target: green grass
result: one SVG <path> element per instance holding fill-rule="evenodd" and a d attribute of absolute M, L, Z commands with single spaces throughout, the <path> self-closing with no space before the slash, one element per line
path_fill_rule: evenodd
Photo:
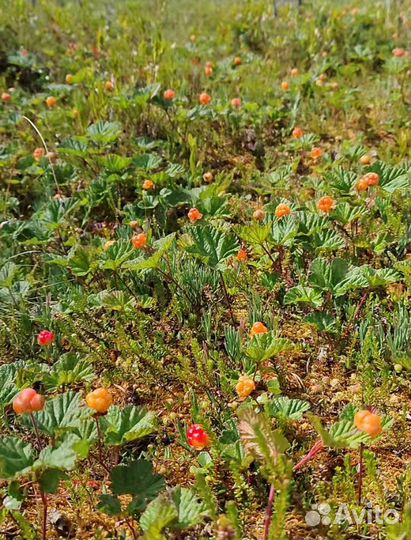
<path fill-rule="evenodd" d="M 411 355 L 410 318 L 410 103 L 410 55 L 394 56 L 394 49 L 407 48 L 410 25 L 406 1 L 376 2 L 316 1 L 279 5 L 276 17 L 272 1 L 53 1 L 0 3 L 0 259 L 0 454 L 1 538 L 57 538 L 59 534 L 80 538 L 257 538 L 376 538 L 394 540 L 410 536 L 411 444 L 409 425 Z M 332 520 L 342 507 L 359 514 L 367 505 L 397 512 L 399 523 L 335 523 L 309 526 L 305 513 L 327 502 Z M 19 415 L 18 394 L 29 387 L 45 397 L 44 410 Z M 102 386 L 110 391 L 113 405 L 96 415 L 85 395 Z M 358 422 L 357 411 L 372 408 L 376 438 Z M 190 438 L 192 424 L 200 424 L 205 432 L 201 449 Z M 55 340 L 45 347 L 36 338 L 44 329 L 54 332 Z M 206 92 L 213 98 L 208 106 L 199 105 L 199 94 Z M 174 89 L 176 98 L 166 101 L 164 90 Z M 50 95 L 58 100 L 54 108 L 45 103 Z M 292 135 L 297 126 L 305 133 L 300 139 Z M 287 216 L 278 215 L 279 205 L 286 205 Z M 253 335 L 258 321 L 265 334 Z M 207 61 L 212 65 L 211 77 L 204 72 Z M 232 106 L 232 98 L 241 98 L 240 108 Z M 332 197 L 328 210 L 323 197 Z"/>

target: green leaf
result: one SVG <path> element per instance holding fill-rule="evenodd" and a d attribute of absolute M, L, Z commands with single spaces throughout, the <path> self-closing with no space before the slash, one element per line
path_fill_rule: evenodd
<path fill-rule="evenodd" d="M 366 208 L 362 207 L 354 207 L 348 203 L 344 202 L 340 202 L 333 211 L 331 217 L 344 225 L 348 224 L 358 219 L 366 214 L 367 212 Z"/>
<path fill-rule="evenodd" d="M 74 468 L 77 458 L 77 454 L 73 447 L 78 442 L 78 438 L 75 435 L 71 434 L 64 439 L 57 447 L 48 446 L 41 451 L 38 458 L 33 465 L 33 469 L 38 469 L 42 470 L 47 469 L 70 470 Z"/>
<path fill-rule="evenodd" d="M 34 457 L 32 445 L 16 437 L 3 437 L 0 441 L 0 480 L 8 480 L 16 478 L 24 474 L 30 470 L 34 462 Z"/>
<path fill-rule="evenodd" d="M 123 263 L 129 259 L 133 252 L 133 248 L 131 242 L 128 240 L 118 240 L 115 244 L 110 247 L 107 251 L 103 253 L 101 257 L 102 261 L 101 267 L 106 270 L 118 270 L 123 264 Z"/>
<path fill-rule="evenodd" d="M 134 271 L 153 269 L 158 268 L 163 256 L 170 252 L 175 240 L 175 234 L 173 233 L 153 243 L 153 248 L 158 250 L 154 254 L 147 258 L 141 257 L 137 259 L 127 262 L 123 267 Z"/>
<path fill-rule="evenodd" d="M 174 207 L 182 206 L 183 204 L 187 204 L 191 202 L 191 198 L 190 194 L 187 190 L 180 188 L 176 188 L 172 190 L 166 189 L 165 188 L 160 191 L 160 198 L 164 201 L 167 206 Z"/>
<path fill-rule="evenodd" d="M 104 433 L 106 444 L 113 446 L 118 446 L 144 437 L 156 431 L 156 417 L 154 413 L 148 412 L 143 407 L 129 406 L 122 409 L 116 406 L 111 406 L 106 416 L 101 419 L 102 428 Z"/>
<path fill-rule="evenodd" d="M 98 144 L 108 144 L 113 142 L 117 140 L 121 133 L 122 128 L 120 123 L 116 122 L 111 122 L 99 121 L 94 124 L 88 127 L 87 131 L 88 135 L 92 141 Z"/>
<path fill-rule="evenodd" d="M 0 287 L 5 288 L 10 288 L 18 278 L 20 273 L 18 266 L 12 262 L 5 262 L 0 269 Z"/>
<path fill-rule="evenodd" d="M 94 419 L 90 415 L 86 418 L 82 419 L 77 427 L 73 429 L 73 433 L 78 436 L 80 440 L 74 447 L 80 457 L 87 457 L 82 455 L 82 443 L 86 442 L 90 444 L 98 438 L 96 423 Z"/>
<path fill-rule="evenodd" d="M 330 230 L 325 230 L 319 232 L 312 236 L 312 245 L 316 248 L 317 252 L 328 252 L 340 250 L 345 248 L 346 244 L 343 238 L 339 234 L 334 231 Z"/>
<path fill-rule="evenodd" d="M 308 417 L 314 428 L 320 436 L 323 442 L 327 447 L 332 448 L 345 448 L 345 440 L 339 441 L 335 440 L 323 426 L 320 418 L 317 416 L 311 414 L 307 414 Z M 348 422 L 352 428 L 352 422 Z"/>
<path fill-rule="evenodd" d="M 379 161 L 374 163 L 366 172 L 376 172 L 380 177 L 380 185 L 383 190 L 389 193 L 391 193 L 401 189 L 410 188 L 411 180 L 411 173 L 402 167 L 395 167 Z"/>
<path fill-rule="evenodd" d="M 270 223 L 264 225 L 260 225 L 244 226 L 239 228 L 238 233 L 241 239 L 243 239 L 247 244 L 254 245 L 261 245 L 267 240 L 269 236 L 271 231 L 271 227 Z"/>
<path fill-rule="evenodd" d="M 336 288 L 344 279 L 347 275 L 349 268 L 349 263 L 345 260 L 340 258 L 336 258 L 331 261 L 329 261 L 323 258 L 317 258 L 312 262 L 310 270 L 309 281 L 308 279 L 310 285 L 321 290 L 334 292 Z"/>
<path fill-rule="evenodd" d="M 337 329 L 337 321 L 330 314 L 323 312 L 317 312 L 309 314 L 305 319 L 305 322 L 313 325 L 317 327 L 320 331 L 329 332 L 335 332 Z"/>
<path fill-rule="evenodd" d="M 135 299 L 129 296 L 125 291 L 121 290 L 105 290 L 90 297 L 92 305 L 98 308 L 103 307 L 113 311 L 124 311 L 129 307 L 133 308 L 136 304 Z"/>
<path fill-rule="evenodd" d="M 78 246 L 74 253 L 68 259 L 68 265 L 71 270 L 75 275 L 80 276 L 84 276 L 94 271 L 97 265 L 92 259 L 87 250 L 83 246 Z"/>
<path fill-rule="evenodd" d="M 39 430 L 54 438 L 67 431 L 74 431 L 80 428 L 82 421 L 90 417 L 92 413 L 91 409 L 87 408 L 81 406 L 81 397 L 79 393 L 72 392 L 68 392 L 48 401 L 47 399 L 44 409 L 36 414 L 36 419 Z M 29 424 L 29 419 L 25 421 Z"/>
<path fill-rule="evenodd" d="M 281 220 L 276 220 L 272 222 L 271 237 L 271 241 L 277 246 L 285 246 L 290 247 L 293 243 L 298 231 L 298 223 L 294 220 L 293 216 L 283 217 Z"/>
<path fill-rule="evenodd" d="M 134 513 L 139 512 L 144 509 L 148 502 L 155 498 L 165 486 L 164 478 L 154 473 L 152 464 L 148 461 L 141 459 L 132 462 L 127 465 L 121 465 L 114 467 L 111 473 L 112 491 L 115 495 L 124 495 L 126 494 L 134 496 L 132 501 L 128 507 L 128 513 Z"/>
<path fill-rule="evenodd" d="M 104 156 L 99 159 L 100 162 L 108 172 L 117 173 L 121 173 L 129 167 L 131 163 L 131 159 L 126 157 L 114 154 L 109 154 Z"/>
<path fill-rule="evenodd" d="M 393 269 L 387 268 L 383 268 L 375 270 L 368 266 L 364 266 L 363 269 L 365 278 L 367 279 L 368 283 L 371 288 L 385 287 L 389 284 L 397 282 L 401 280 L 401 275 Z"/>
<path fill-rule="evenodd" d="M 299 223 L 298 236 L 308 237 L 316 234 L 328 227 L 328 222 L 326 217 L 317 214 L 313 214 L 305 211 L 303 212 L 299 212 Z"/>
<path fill-rule="evenodd" d="M 323 304 L 323 299 L 320 292 L 313 289 L 313 288 L 301 285 L 292 288 L 285 294 L 284 299 L 284 305 L 292 304 L 305 303 L 313 305 L 315 307 L 319 307 Z"/>
<path fill-rule="evenodd" d="M 144 169 L 145 171 L 149 171 L 158 168 L 162 161 L 162 159 L 159 155 L 155 154 L 145 154 L 140 156 L 134 157 L 132 161 L 134 165 L 138 168 Z"/>
<path fill-rule="evenodd" d="M 62 143 L 59 147 L 59 154 L 66 155 L 71 155 L 81 157 L 87 157 L 88 151 L 87 140 L 84 138 L 77 137 L 75 138 L 71 138 L 64 141 Z"/>
<path fill-rule="evenodd" d="M 38 481 L 41 488 L 44 492 L 53 494 L 57 492 L 59 483 L 61 479 L 65 478 L 66 476 L 61 470 L 55 469 L 46 469 L 41 475 Z"/>
<path fill-rule="evenodd" d="M 271 468 L 275 466 L 279 458 L 289 447 L 289 443 L 280 430 L 272 430 L 270 423 L 266 417 L 261 413 L 257 413 L 250 409 L 243 409 L 238 412 L 240 422 L 238 427 L 240 434 L 241 440 L 245 448 L 246 452 L 263 461 L 264 465 Z"/>
<path fill-rule="evenodd" d="M 173 524 L 173 528 L 182 529 L 190 528 L 196 525 L 200 522 L 205 511 L 205 505 L 199 502 L 195 493 L 190 489 L 178 486 L 174 488 L 170 491 L 171 498 L 175 505 L 178 513 L 177 522 Z"/>
<path fill-rule="evenodd" d="M 353 290 L 364 288 L 368 286 L 368 281 L 366 277 L 362 267 L 351 267 L 347 273 L 345 277 L 340 283 L 336 284 L 333 291 L 336 297 L 344 296 L 348 291 Z"/>
<path fill-rule="evenodd" d="M 146 193 L 143 197 L 137 204 L 138 208 L 145 210 L 153 209 L 157 207 L 159 203 L 158 197 L 157 196 L 153 196 Z"/>
<path fill-rule="evenodd" d="M 310 404 L 305 401 L 297 399 L 291 399 L 285 396 L 281 396 L 270 401 L 267 405 L 268 411 L 271 416 L 273 416 L 284 419 L 295 420 L 300 420 L 303 416 L 304 412 L 310 409 Z"/>
<path fill-rule="evenodd" d="M 144 532 L 146 540 L 160 540 L 162 537 L 162 531 L 174 521 L 178 518 L 178 512 L 176 506 L 167 494 L 162 494 L 149 504 L 140 519 L 140 525 Z"/>
<path fill-rule="evenodd" d="M 209 216 L 217 217 L 221 218 L 225 218 L 229 217 L 229 209 L 228 202 L 226 198 L 221 196 L 214 196 L 202 200 L 199 208 L 203 211 Z"/>
<path fill-rule="evenodd" d="M 177 178 L 182 177 L 185 173 L 186 171 L 183 165 L 175 163 L 169 163 L 166 170 L 164 171 L 167 176 L 171 178 Z"/>
<path fill-rule="evenodd" d="M 19 389 L 15 383 L 18 371 L 22 366 L 21 362 L 15 362 L 11 364 L 5 364 L 0 367 L 0 405 L 5 406 L 11 403 L 16 395 L 19 393 Z"/>
<path fill-rule="evenodd" d="M 67 353 L 62 355 L 52 367 L 51 373 L 46 373 L 44 377 L 44 382 L 47 388 L 53 390 L 60 388 L 60 387 L 78 383 L 83 381 L 88 382 L 92 381 L 95 377 L 94 369 L 90 361 L 86 359 L 81 359 L 79 355 L 74 353 Z"/>
<path fill-rule="evenodd" d="M 293 351 L 297 348 L 292 342 L 285 338 L 276 337 L 273 332 L 269 332 L 262 335 L 257 335 L 252 338 L 245 350 L 247 356 L 257 363 L 259 363 L 272 358 L 283 352 Z"/>
<path fill-rule="evenodd" d="M 368 444 L 375 440 L 366 433 L 359 431 L 354 424 L 353 418 L 344 418 L 333 424 L 328 431 L 324 428 L 319 417 L 318 417 L 309 413 L 307 415 L 313 426 L 319 434 L 325 445 L 331 448 L 355 448 L 359 447 L 360 443 L 364 443 Z M 393 423 L 392 419 L 388 417 L 384 417 L 382 423 L 383 431 L 387 430 Z"/>
<path fill-rule="evenodd" d="M 194 227 L 191 232 L 194 241 L 193 245 L 189 246 L 186 250 L 193 255 L 199 258 L 210 267 L 222 271 L 225 267 L 224 262 L 230 257 L 237 253 L 239 249 L 239 244 L 237 239 L 233 236 L 220 231 L 210 225 L 203 227 Z"/>
<path fill-rule="evenodd" d="M 119 501 L 118 497 L 107 494 L 101 494 L 100 497 L 100 501 L 97 507 L 99 510 L 105 513 L 110 516 L 119 516 L 122 512 L 120 500 Z"/>
<path fill-rule="evenodd" d="M 344 193 L 348 194 L 353 188 L 357 180 L 357 176 L 354 172 L 346 171 L 340 167 L 338 167 L 333 172 L 331 176 L 331 183 L 332 187 Z"/>
<path fill-rule="evenodd" d="M 277 379 L 273 379 L 267 382 L 267 388 L 270 393 L 276 395 L 278 395 L 282 393 L 279 380 L 276 378 Z"/>

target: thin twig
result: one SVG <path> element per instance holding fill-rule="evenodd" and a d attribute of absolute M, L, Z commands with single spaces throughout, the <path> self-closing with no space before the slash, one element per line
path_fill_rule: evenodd
<path fill-rule="evenodd" d="M 300 469 L 307 463 L 312 460 L 315 456 L 325 448 L 324 444 L 322 440 L 316 442 L 306 455 L 293 467 L 293 470 L 296 471 Z"/>
<path fill-rule="evenodd" d="M 47 155 L 49 152 L 47 145 L 41 133 L 35 124 L 27 117 L 23 115 L 22 118 L 26 120 L 33 128 L 36 132 L 40 138 L 44 147 Z M 55 172 L 54 167 L 50 159 L 48 157 L 49 164 L 52 171 L 53 176 L 56 187 L 58 191 L 60 190 L 59 186 Z"/>
<path fill-rule="evenodd" d="M 362 493 L 363 481 L 364 467 L 363 458 L 364 444 L 360 442 L 359 459 L 359 465 L 358 486 L 358 504 L 361 504 L 362 500 Z"/>
<path fill-rule="evenodd" d="M 137 540 L 138 536 L 137 537 L 137 533 L 133 525 L 130 523 L 129 519 L 125 518 L 125 521 L 131 532 L 134 540 Z"/>
<path fill-rule="evenodd" d="M 40 494 L 43 506 L 42 527 L 42 540 L 46 540 L 47 536 L 47 515 L 48 505 L 47 496 L 40 487 Z"/>
<path fill-rule="evenodd" d="M 99 459 L 100 463 L 103 463 L 102 448 L 102 436 L 100 424 L 98 415 L 95 415 L 95 419 L 96 423 L 98 438 L 98 445 Z"/>
<path fill-rule="evenodd" d="M 229 309 L 230 314 L 232 322 L 235 327 L 236 323 L 232 309 L 230 300 L 222 272 L 220 270 L 220 280 L 221 284 L 224 294 L 228 309 Z"/>
<path fill-rule="evenodd" d="M 34 413 L 29 412 L 31 420 L 34 429 L 38 443 L 39 448 L 38 449 L 40 452 L 42 444 L 38 428 L 37 423 L 33 414 Z"/>
<path fill-rule="evenodd" d="M 265 514 L 264 527 L 264 540 L 268 540 L 268 538 L 272 517 L 273 511 L 273 507 L 276 491 L 273 483 L 270 487 L 270 488 L 267 505 Z"/>

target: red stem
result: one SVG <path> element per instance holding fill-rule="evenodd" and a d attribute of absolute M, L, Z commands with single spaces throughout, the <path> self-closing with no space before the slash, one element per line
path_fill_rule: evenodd
<path fill-rule="evenodd" d="M 273 507 L 276 491 L 273 483 L 270 487 L 270 488 L 267 505 L 265 514 L 264 527 L 264 540 L 268 540 L 268 538 L 272 517 L 273 511 Z"/>
<path fill-rule="evenodd" d="M 48 501 L 47 496 L 44 492 L 40 485 L 40 495 L 42 502 L 43 506 L 42 527 L 42 540 L 46 540 L 47 528 L 47 523 Z M 38 449 L 40 452 L 42 444 L 36 420 L 33 413 L 29 413 L 33 425 L 37 440 L 39 448 Z"/>
<path fill-rule="evenodd" d="M 131 522 L 126 518 L 125 517 L 125 521 L 131 532 L 134 540 L 137 540 L 138 537 L 135 529 Z"/>
<path fill-rule="evenodd" d="M 47 536 L 47 519 L 48 503 L 47 496 L 43 491 L 41 487 L 40 488 L 40 494 L 43 506 L 42 530 L 42 540 L 46 540 Z"/>
<path fill-rule="evenodd" d="M 313 459 L 319 452 L 323 451 L 325 447 L 323 441 L 319 439 L 313 446 L 305 456 L 294 466 L 293 470 L 296 471 L 300 469 L 307 463 Z"/>
<path fill-rule="evenodd" d="M 118 465 L 118 464 L 120 460 L 120 445 L 119 447 L 118 445 L 114 447 L 114 465 Z"/>
<path fill-rule="evenodd" d="M 268 540 L 268 538 L 271 522 L 272 521 L 273 507 L 276 491 L 273 483 L 270 488 L 266 510 L 265 514 L 264 529 L 264 540 Z M 319 439 L 313 446 L 305 456 L 294 466 L 293 470 L 296 471 L 300 469 L 307 463 L 313 459 L 319 452 L 323 451 L 325 447 L 323 441 Z"/>

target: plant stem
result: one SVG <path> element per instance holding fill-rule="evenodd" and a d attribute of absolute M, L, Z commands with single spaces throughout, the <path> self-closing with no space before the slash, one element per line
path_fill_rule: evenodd
<path fill-rule="evenodd" d="M 43 145 L 47 155 L 49 152 L 47 145 L 41 133 L 35 124 L 27 117 L 23 115 L 22 114 L 22 118 L 28 122 L 35 131 L 39 137 Z M 57 179 L 52 161 L 49 158 L 48 160 L 52 173 L 53 177 L 56 187 L 57 191 L 59 191 L 59 185 Z"/>
<path fill-rule="evenodd" d="M 274 267 L 278 266 L 277 265 L 276 261 L 275 261 L 270 252 L 264 244 L 261 244 L 261 246 L 264 251 L 267 255 L 273 264 Z"/>
<path fill-rule="evenodd" d="M 114 458 L 114 465 L 118 465 L 118 464 L 120 460 L 120 446 L 116 445 L 113 450 Z"/>
<path fill-rule="evenodd" d="M 316 442 L 306 455 L 294 466 L 293 470 L 296 471 L 300 469 L 307 463 L 312 460 L 315 456 L 325 448 L 324 444 L 322 440 Z"/>
<path fill-rule="evenodd" d="M 357 306 L 354 314 L 351 321 L 347 326 L 343 334 L 343 338 L 349 335 L 358 319 L 359 319 L 360 314 L 363 307 L 366 302 L 370 292 L 371 291 L 367 290 L 366 291 L 361 298 Z"/>
<path fill-rule="evenodd" d="M 46 361 L 49 365 L 51 361 L 51 350 L 52 344 L 51 344 L 46 347 Z"/>
<path fill-rule="evenodd" d="M 47 536 L 47 519 L 48 503 L 47 496 L 43 491 L 41 487 L 40 488 L 40 494 L 43 506 L 42 527 L 42 540 L 46 540 Z"/>
<path fill-rule="evenodd" d="M 131 532 L 134 540 L 137 540 L 138 537 L 135 529 L 131 522 L 130 523 L 129 519 L 125 518 L 125 521 Z"/>
<path fill-rule="evenodd" d="M 170 273 L 169 274 L 165 272 L 162 269 L 158 268 L 156 269 L 163 275 L 166 280 L 168 280 L 173 283 L 176 287 L 176 288 L 182 292 L 189 302 L 191 305 L 192 301 L 192 300 L 185 289 L 178 283 Z"/>
<path fill-rule="evenodd" d="M 139 300 L 135 293 L 133 292 L 127 283 L 115 269 L 114 272 L 115 276 L 117 276 L 119 280 L 124 286 L 133 298 L 138 302 Z"/>
<path fill-rule="evenodd" d="M 36 420 L 33 414 L 33 413 L 29 412 L 30 416 L 36 436 L 39 448 L 37 449 L 41 450 L 42 443 L 39 432 Z"/>
<path fill-rule="evenodd" d="M 364 471 L 363 454 L 364 448 L 364 444 L 360 442 L 359 459 L 359 466 L 358 487 L 358 504 L 361 504 L 362 500 L 363 475 Z"/>
<path fill-rule="evenodd" d="M 103 463 L 102 448 L 102 439 L 101 428 L 99 420 L 99 416 L 95 415 L 95 419 L 96 423 L 98 438 L 98 447 L 99 457 L 100 463 Z"/>
<path fill-rule="evenodd" d="M 273 508 L 274 501 L 276 492 L 274 485 L 275 484 L 271 484 L 268 499 L 265 515 L 264 526 L 264 540 L 268 540 L 268 537 L 272 518 Z"/>
<path fill-rule="evenodd" d="M 98 456 L 95 455 L 91 453 L 89 453 L 89 456 L 94 458 L 109 475 L 111 473 L 111 469 L 109 467 L 105 465 L 104 461 L 101 461 Z"/>
<path fill-rule="evenodd" d="M 232 309 L 231 305 L 230 300 L 222 272 L 220 270 L 220 281 L 223 291 L 224 295 L 230 314 L 231 319 L 234 326 L 236 325 L 236 323 Z"/>

